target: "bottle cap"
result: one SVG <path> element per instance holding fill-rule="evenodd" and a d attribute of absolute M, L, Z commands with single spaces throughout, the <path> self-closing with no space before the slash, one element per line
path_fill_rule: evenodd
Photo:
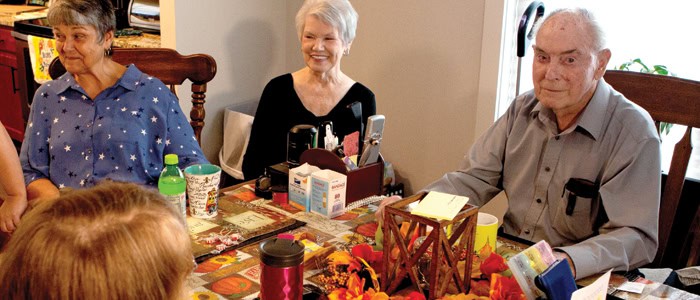
<path fill-rule="evenodd" d="M 165 155 L 164 161 L 166 165 L 177 165 L 178 163 L 178 158 L 177 154 L 169 154 Z"/>

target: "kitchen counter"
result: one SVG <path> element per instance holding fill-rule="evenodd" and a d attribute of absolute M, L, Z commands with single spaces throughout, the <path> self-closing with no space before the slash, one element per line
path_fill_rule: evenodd
<path fill-rule="evenodd" d="M 0 5 L 0 25 L 9 27 L 13 27 L 15 21 L 34 19 L 44 18 L 46 17 L 47 9 L 37 6 L 15 5 Z M 114 39 L 114 47 L 129 48 L 160 48 L 160 35 L 147 33 L 144 33 L 140 36 L 123 36 Z M 43 36 L 49 37 L 45 34 L 51 34 L 44 32 Z"/>
<path fill-rule="evenodd" d="M 12 27 L 15 20 L 33 18 L 38 18 L 46 16 L 46 8 L 39 6 L 16 5 L 12 5 L 0 4 L 0 25 Z"/>
<path fill-rule="evenodd" d="M 160 48 L 160 35 L 154 34 L 144 33 L 140 36 L 125 36 L 119 37 L 114 39 L 113 46 L 123 48 Z"/>

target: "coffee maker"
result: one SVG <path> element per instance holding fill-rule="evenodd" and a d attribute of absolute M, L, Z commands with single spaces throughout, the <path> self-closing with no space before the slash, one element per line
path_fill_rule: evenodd
<path fill-rule="evenodd" d="M 130 0 L 127 10 L 129 27 L 135 28 L 140 30 L 152 32 L 160 32 L 160 11 L 159 0 Z"/>

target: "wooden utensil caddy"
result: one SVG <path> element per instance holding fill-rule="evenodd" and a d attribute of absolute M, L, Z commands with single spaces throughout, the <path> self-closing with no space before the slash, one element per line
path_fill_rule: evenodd
<path fill-rule="evenodd" d="M 416 291 L 424 291 L 419 276 L 419 261 L 424 254 L 430 256 L 429 271 L 426 278 L 428 282 L 428 299 L 435 299 L 443 296 L 451 283 L 456 287 L 459 293 L 468 293 L 470 286 L 470 276 L 478 207 L 466 204 L 453 220 L 438 220 L 411 214 L 406 208 L 410 204 L 422 199 L 427 193 L 421 193 L 403 199 L 386 207 L 384 213 L 383 231 L 384 235 L 384 271 L 381 275 L 381 284 L 385 292 L 390 295 L 394 293 L 407 275 Z M 426 236 L 424 240 L 417 249 L 411 243 L 416 232 L 418 236 Z M 458 266 L 460 256 L 466 254 L 463 276 L 459 273 Z M 405 237 L 400 231 L 400 223 L 402 222 L 409 222 L 409 227 Z M 390 256 L 393 248 L 398 247 L 399 253 L 396 261 L 390 262 Z M 448 225 L 453 229 L 448 235 Z M 428 227 L 433 228 L 429 233 Z"/>

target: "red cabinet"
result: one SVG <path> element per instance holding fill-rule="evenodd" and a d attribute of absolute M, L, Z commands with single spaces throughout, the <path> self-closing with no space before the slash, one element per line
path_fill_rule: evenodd
<path fill-rule="evenodd" d="M 24 139 L 25 123 L 23 112 L 23 103 L 20 96 L 20 85 L 17 58 L 15 50 L 15 41 L 11 34 L 11 27 L 0 27 L 0 120 L 12 138 L 20 142 Z"/>

